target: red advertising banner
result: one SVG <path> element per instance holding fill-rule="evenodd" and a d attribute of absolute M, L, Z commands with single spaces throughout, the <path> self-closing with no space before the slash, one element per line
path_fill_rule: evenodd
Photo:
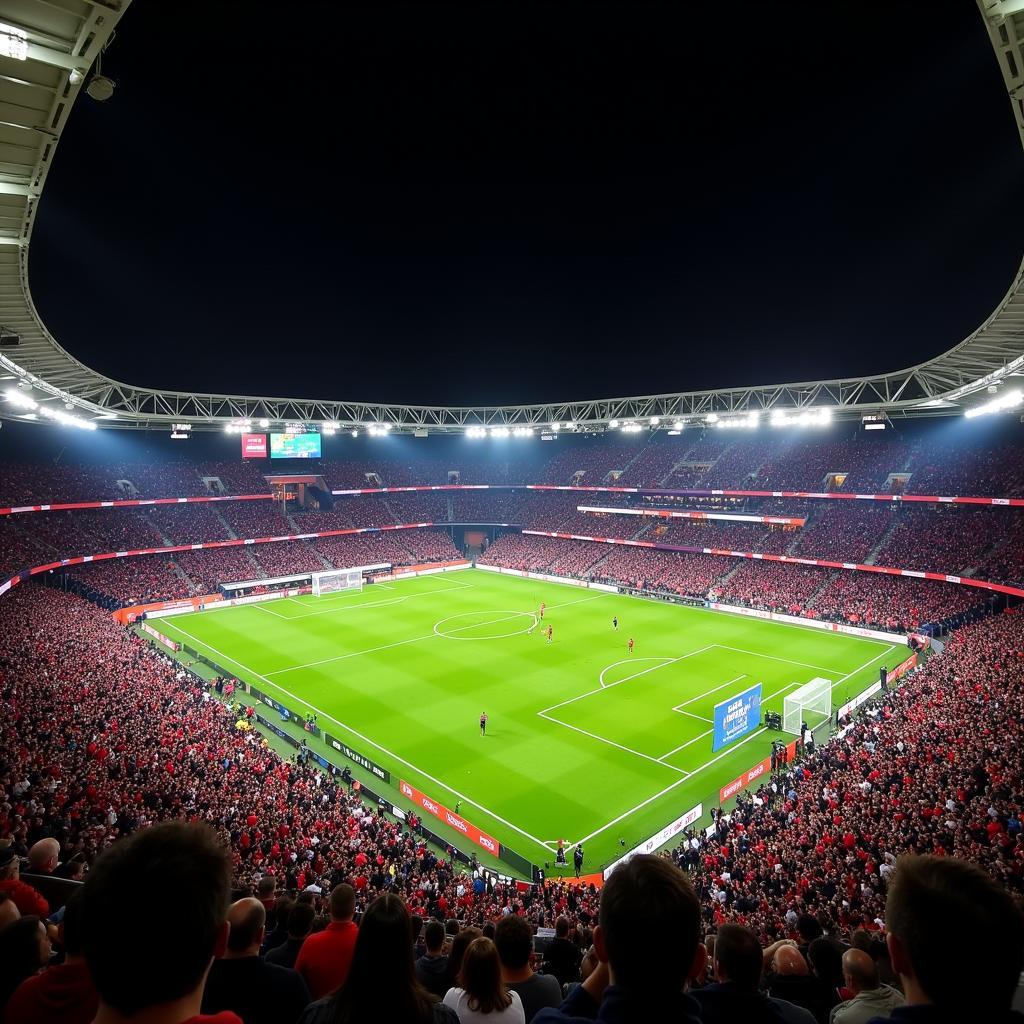
<path fill-rule="evenodd" d="M 454 828 L 493 855 L 498 857 L 500 849 L 499 842 L 486 834 L 454 812 L 436 802 L 403 780 L 399 784 L 402 795 L 430 814 Z"/>
<path fill-rule="evenodd" d="M 769 773 L 771 768 L 771 757 L 767 757 L 749 769 L 741 775 L 724 786 L 720 788 L 719 803 L 723 803 L 728 799 L 747 787 L 758 778 Z M 797 741 L 793 739 L 786 747 L 787 760 L 792 761 L 795 757 Z"/>
<path fill-rule="evenodd" d="M 268 458 L 267 435 L 265 434 L 242 433 L 241 437 L 242 459 L 254 458 Z"/>

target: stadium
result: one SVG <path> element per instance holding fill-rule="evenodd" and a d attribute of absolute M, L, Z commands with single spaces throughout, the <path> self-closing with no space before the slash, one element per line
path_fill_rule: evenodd
<path fill-rule="evenodd" d="M 714 386 L 663 394 L 665 353 L 629 372 L 651 382 L 652 394 L 586 400 L 560 379 L 564 401 L 496 402 L 476 348 L 378 350 L 391 365 L 336 380 L 271 330 L 264 358 L 245 361 L 245 345 L 187 359 L 153 339 L 138 356 L 111 341 L 101 370 L 45 321 L 29 284 L 41 278 L 59 323 L 103 335 L 102 318 L 81 299 L 94 286 L 155 307 L 142 281 L 102 237 L 84 255 L 97 277 L 75 282 L 65 272 L 84 235 L 60 193 L 80 167 L 59 164 L 62 139 L 100 161 L 114 134 L 102 121 L 127 88 L 112 74 L 143 0 L 0 0 L 0 683 L 7 720 L 0 759 L 0 958 L 6 1021 L 303 1021 L 354 1020 L 515 1021 L 768 1018 L 802 1024 L 861 1024 L 871 1019 L 936 1021 L 1024 1009 L 1024 841 L 1022 837 L 1024 684 L 1024 262 L 994 309 L 962 340 L 927 332 L 931 356 L 897 370 L 755 386 L 718 378 Z M 977 13 L 1012 109 L 996 112 L 1024 138 L 1024 6 L 1014 0 L 979 0 Z M 236 373 L 242 381 L 308 380 L 308 393 L 384 393 L 423 381 L 425 404 L 191 390 Z M 962 944 L 983 934 L 996 949 L 974 976 L 958 967 Z M 485 359 L 501 371 L 520 354 L 496 342 Z M 464 398 L 438 403 L 434 371 Z M 127 384 L 136 368 L 175 387 Z M 37 220 L 48 250 L 29 270 Z M 141 243 L 130 264 L 161 259 Z M 896 365 L 909 346 L 878 348 Z M 45 1001 L 74 986 L 59 1011 Z M 585 345 L 570 358 L 600 363 Z"/>

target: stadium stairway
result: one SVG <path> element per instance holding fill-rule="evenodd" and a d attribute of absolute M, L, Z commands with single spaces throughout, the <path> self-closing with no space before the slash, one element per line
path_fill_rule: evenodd
<path fill-rule="evenodd" d="M 202 589 L 197 582 L 190 577 L 176 559 L 171 559 L 169 563 L 173 572 L 181 578 L 187 586 L 190 593 L 195 594 L 201 593 Z"/>
<path fill-rule="evenodd" d="M 901 520 L 899 515 L 894 515 L 892 521 L 881 537 L 869 553 L 865 559 L 865 564 L 873 565 L 877 563 L 878 556 L 885 548 L 891 539 L 893 534 L 900 524 Z"/>
<path fill-rule="evenodd" d="M 237 535 L 231 527 L 227 520 L 224 518 L 216 508 L 211 508 L 212 511 L 226 532 L 229 539 L 238 539 Z"/>

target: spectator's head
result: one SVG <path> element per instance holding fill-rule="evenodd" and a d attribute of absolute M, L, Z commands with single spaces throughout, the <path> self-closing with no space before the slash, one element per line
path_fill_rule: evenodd
<path fill-rule="evenodd" d="M 51 953 L 50 941 L 44 924 L 38 916 L 28 915 L 12 922 L 0 931 L 0 1006 L 5 1004 L 14 990 L 22 981 L 36 973 L 48 963 Z"/>
<path fill-rule="evenodd" d="M 471 927 L 462 930 L 453 938 L 449 956 L 448 967 L 450 976 L 457 979 L 466 950 L 472 942 L 483 934 L 479 928 Z"/>
<path fill-rule="evenodd" d="M 256 895 L 259 900 L 263 902 L 271 901 L 275 898 L 277 885 L 276 877 L 267 875 L 260 878 L 257 884 L 256 891 Z"/>
<path fill-rule="evenodd" d="M 445 926 L 440 922 L 436 920 L 430 920 L 427 924 L 424 931 L 424 941 L 427 952 L 430 956 L 437 956 L 441 954 L 446 936 Z"/>
<path fill-rule="evenodd" d="M 851 948 L 842 955 L 842 966 L 845 984 L 855 995 L 862 991 L 869 991 L 877 989 L 880 983 L 877 967 L 869 953 L 861 949 Z"/>
<path fill-rule="evenodd" d="M 776 950 L 772 959 L 771 966 L 772 972 L 780 976 L 805 976 L 809 974 L 808 966 L 804 957 L 796 947 L 786 945 Z"/>
<path fill-rule="evenodd" d="M 413 936 L 414 943 L 418 943 L 423 927 L 423 920 L 421 916 L 417 915 L 412 915 L 410 919 L 411 923 L 411 929 Z"/>
<path fill-rule="evenodd" d="M 18 920 L 21 916 L 19 908 L 12 898 L 6 893 L 0 893 L 0 928 L 14 921 Z"/>
<path fill-rule="evenodd" d="M 60 850 L 60 843 L 54 838 L 45 838 L 36 842 L 29 850 L 27 859 L 30 873 L 38 874 L 51 874 L 58 866 Z"/>
<path fill-rule="evenodd" d="M 555 923 L 555 934 L 557 938 L 567 938 L 570 930 L 570 921 L 564 916 L 559 916 Z"/>
<path fill-rule="evenodd" d="M 813 940 L 822 936 L 823 932 L 820 924 L 816 918 L 812 915 L 807 913 L 803 913 L 799 915 L 797 923 L 797 931 L 803 944 L 810 944 Z"/>
<path fill-rule="evenodd" d="M 713 963 L 715 980 L 724 983 L 731 983 L 747 991 L 753 992 L 757 990 L 762 972 L 763 958 L 761 947 L 756 936 L 750 929 L 736 924 L 727 923 L 720 926 L 715 939 Z"/>
<path fill-rule="evenodd" d="M 900 858 L 890 883 L 886 907 L 887 942 L 894 971 L 900 976 L 908 1004 L 932 1003 L 944 1011 L 974 1016 L 1005 1013 L 1009 1010 L 1024 962 L 1024 918 L 1011 897 L 992 878 L 974 865 L 944 857 L 908 856 Z M 963 948 L 950 935 L 977 936 L 984 944 L 984 952 L 971 967 L 972 984 L 963 983 Z"/>
<path fill-rule="evenodd" d="M 314 907 L 308 903 L 292 905 L 287 918 L 287 932 L 289 938 L 302 939 L 309 935 L 312 929 L 315 913 Z"/>
<path fill-rule="evenodd" d="M 180 1003 L 183 1019 L 198 1013 L 206 976 L 214 957 L 222 954 L 226 946 L 228 927 L 225 917 L 230 889 L 230 865 L 227 852 L 209 827 L 173 822 L 143 830 L 110 846 L 98 859 L 82 887 L 83 952 L 102 1003 L 130 1019 L 148 1008 Z M 143 942 L 138 933 L 147 900 L 157 900 L 162 897 L 166 911 L 151 921 Z"/>
<path fill-rule="evenodd" d="M 388 893 L 372 901 L 362 916 L 347 980 L 331 998 L 333 1011 L 330 1019 L 335 1021 L 384 1020 L 407 1021 L 411 1024 L 424 1024 L 432 1020 L 432 1002 L 429 993 L 416 981 L 412 951 L 412 935 L 409 915 L 403 902 L 396 895 Z"/>
<path fill-rule="evenodd" d="M 351 922 L 355 912 L 355 892 L 352 886 L 345 883 L 341 883 L 332 889 L 329 900 L 330 914 L 333 921 L 338 922 Z"/>
<path fill-rule="evenodd" d="M 493 940 L 496 931 L 496 927 L 494 921 L 486 921 L 482 927 L 482 935 Z"/>
<path fill-rule="evenodd" d="M 463 958 L 458 977 L 459 986 L 467 993 L 469 1010 L 482 1014 L 499 1013 L 511 1004 L 512 998 L 501 978 L 501 966 L 495 943 L 490 939 L 481 936 L 470 943 Z"/>
<path fill-rule="evenodd" d="M 500 920 L 496 926 L 494 941 L 502 967 L 508 975 L 514 975 L 524 971 L 529 973 L 529 962 L 533 947 L 533 929 L 524 917 L 516 915 L 508 915 Z M 519 980 L 517 977 L 508 980 Z"/>
<path fill-rule="evenodd" d="M 842 958 L 840 952 L 834 944 L 824 937 L 820 937 L 813 940 L 808 947 L 807 958 L 814 975 L 835 989 L 843 985 Z"/>
<path fill-rule="evenodd" d="M 227 946 L 227 955 L 236 957 L 257 955 L 265 933 L 266 910 L 259 898 L 247 897 L 237 901 L 230 906 L 227 915 L 227 921 L 230 927 Z"/>
<path fill-rule="evenodd" d="M 72 894 L 65 906 L 59 929 L 59 934 L 61 945 L 68 960 L 80 958 L 82 953 L 82 928 L 81 891 L 79 890 Z"/>
<path fill-rule="evenodd" d="M 0 848 L 0 880 L 18 879 L 20 871 L 20 862 L 15 849 L 11 844 L 6 847 Z"/>
<path fill-rule="evenodd" d="M 616 868 L 609 877 L 602 892 L 598 925 L 594 933 L 594 943 L 601 962 L 608 962 L 612 981 L 625 989 L 680 992 L 688 979 L 703 974 L 707 954 L 700 940 L 701 913 L 699 901 L 687 876 L 668 860 L 650 855 L 638 855 Z"/>

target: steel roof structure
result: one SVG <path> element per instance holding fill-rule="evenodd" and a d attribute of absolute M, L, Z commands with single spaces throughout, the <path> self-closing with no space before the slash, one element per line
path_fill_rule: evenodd
<path fill-rule="evenodd" d="M 511 428 L 605 430 L 611 425 L 671 427 L 679 422 L 827 409 L 837 418 L 926 416 L 962 412 L 972 394 L 996 391 L 1011 378 L 1024 378 L 1024 262 L 1005 296 L 987 320 L 967 338 L 927 363 L 875 376 L 610 399 L 516 406 L 456 407 L 391 405 L 346 401 L 176 392 L 137 387 L 108 378 L 75 359 L 49 334 L 34 305 L 29 284 L 29 254 L 35 213 L 64 125 L 82 89 L 101 94 L 105 80 L 93 81 L 91 70 L 132 0 L 0 0 L 0 387 L 23 397 L 20 403 L 0 399 L 0 415 L 9 418 L 75 418 L 99 427 L 166 428 L 178 422 L 205 429 L 292 422 L 326 424 L 330 430 L 386 423 L 392 431 L 464 432 L 471 428 Z M 977 0 L 1006 84 L 1013 112 L 1024 144 L 1024 0 Z"/>

